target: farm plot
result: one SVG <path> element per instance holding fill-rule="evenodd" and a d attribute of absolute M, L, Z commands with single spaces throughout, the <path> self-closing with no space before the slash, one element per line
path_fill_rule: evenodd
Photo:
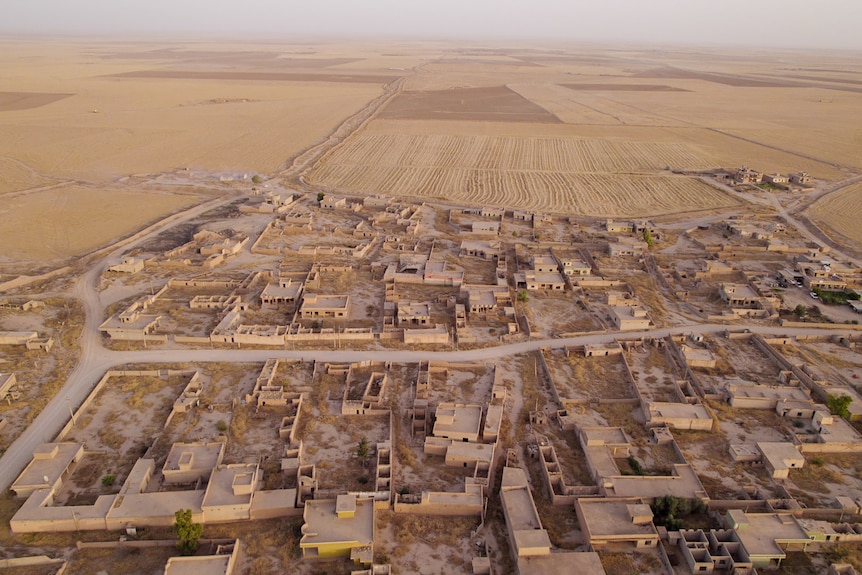
<path fill-rule="evenodd" d="M 150 192 L 136 192 L 68 186 L 10 198 L 0 209 L 0 247 L 7 258 L 19 260 L 34 260 L 43 265 L 92 250 L 130 233 L 152 221 L 200 201 L 200 196 Z M 100 222 L 99 226 L 93 226 L 92 222 Z"/>
<path fill-rule="evenodd" d="M 354 192 L 402 195 L 407 191 L 411 196 L 436 198 L 463 203 L 506 206 L 515 209 L 601 217 L 645 217 L 739 206 L 738 200 L 696 179 L 686 177 L 590 174 L 434 168 L 416 168 L 344 165 L 327 164 L 317 171 L 312 179 L 315 184 Z"/>
<path fill-rule="evenodd" d="M 307 179 L 312 183 L 330 188 L 354 192 L 435 197 L 466 203 L 501 205 L 513 208 L 571 214 L 618 217 L 654 215 L 737 206 L 738 200 L 696 179 L 666 175 L 647 175 L 668 166 L 690 169 L 707 165 L 693 148 L 683 144 L 578 138 L 377 134 L 364 133 L 352 139 L 317 166 Z"/>
<path fill-rule="evenodd" d="M 615 173 L 652 172 L 670 166 L 681 169 L 708 168 L 712 162 L 697 149 L 687 144 L 665 142 L 555 136 L 538 137 L 498 135 L 470 135 L 375 133 L 363 132 L 337 150 L 322 167 L 331 165 L 356 167 L 413 168 L 500 170 L 583 173 Z"/>
<path fill-rule="evenodd" d="M 862 183 L 857 183 L 838 192 L 827 196 L 816 202 L 807 210 L 807 214 L 819 223 L 836 232 L 845 238 L 851 243 L 857 245 L 862 243 L 862 227 L 859 226 L 859 222 L 862 217 L 862 203 L 859 198 L 862 194 Z"/>
<path fill-rule="evenodd" d="M 555 123 L 561 122 L 556 116 L 505 86 L 476 88 L 461 88 L 441 90 L 401 92 L 382 112 L 380 117 L 389 119 L 462 120 Z"/>

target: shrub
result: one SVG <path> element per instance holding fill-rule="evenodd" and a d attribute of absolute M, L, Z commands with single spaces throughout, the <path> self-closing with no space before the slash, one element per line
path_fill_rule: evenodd
<path fill-rule="evenodd" d="M 216 428 L 219 432 L 223 433 L 227 431 L 228 427 L 228 424 L 223 420 L 219 420 L 216 424 Z"/>
<path fill-rule="evenodd" d="M 103 477 L 101 481 L 102 485 L 106 487 L 110 487 L 114 485 L 116 480 L 116 475 L 112 474 L 108 474 Z"/>

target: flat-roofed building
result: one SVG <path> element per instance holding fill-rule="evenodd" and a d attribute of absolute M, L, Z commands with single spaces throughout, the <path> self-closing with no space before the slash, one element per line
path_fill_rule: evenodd
<path fill-rule="evenodd" d="M 54 490 L 59 489 L 65 479 L 70 475 L 74 464 L 80 461 L 84 455 L 84 444 L 68 442 L 44 443 L 37 447 L 33 454 L 33 458 L 13 483 L 10 489 L 19 497 L 29 497 L 35 490 L 49 488 Z"/>
<path fill-rule="evenodd" d="M 770 472 L 774 479 L 783 479 L 789 477 L 789 469 L 800 469 L 804 466 L 805 458 L 793 444 L 788 442 L 757 442 L 756 447 L 762 455 L 763 461 L 766 467 Z"/>
<path fill-rule="evenodd" d="M 574 504 L 585 541 L 594 549 L 614 544 L 629 544 L 636 548 L 653 547 L 657 546 L 660 537 L 653 523 L 653 514 L 649 505 L 639 498 L 578 498 Z"/>
<path fill-rule="evenodd" d="M 719 294 L 722 300 L 732 307 L 743 308 L 753 308 L 757 306 L 760 298 L 756 292 L 749 286 L 742 284 L 721 283 L 719 287 Z"/>
<path fill-rule="evenodd" d="M 300 317 L 304 319 L 329 318 L 336 318 L 343 319 L 348 317 L 350 301 L 349 295 L 313 295 L 307 294 L 303 297 L 303 301 L 300 310 Z"/>
<path fill-rule="evenodd" d="M 621 331 L 642 330 L 649 329 L 652 325 L 646 309 L 640 306 L 631 307 L 629 306 L 612 306 L 611 310 L 615 328 Z"/>
<path fill-rule="evenodd" d="M 747 513 L 741 510 L 735 509 L 727 512 L 725 520 L 729 527 L 735 530 L 739 540 L 745 549 L 754 567 L 758 569 L 777 568 L 786 557 L 786 551 L 790 548 L 804 550 L 807 544 L 812 541 L 808 533 L 793 515 L 781 513 Z"/>
<path fill-rule="evenodd" d="M 442 403 L 437 406 L 435 414 L 435 420 L 432 434 L 436 437 L 451 439 L 459 441 L 468 441 L 477 442 L 479 438 L 482 410 L 481 406 L 470 404 Z"/>
<path fill-rule="evenodd" d="M 259 468 L 255 462 L 251 464 L 236 464 L 220 465 L 214 469 L 210 477 L 201 505 L 203 516 L 206 522 L 232 521 L 250 519 L 250 511 L 253 494 L 257 491 L 261 480 Z"/>
<path fill-rule="evenodd" d="M 304 507 L 302 533 L 300 544 L 304 558 L 324 558 L 349 557 L 359 563 L 370 566 L 373 555 L 374 531 L 374 507 L 373 500 L 369 498 L 361 498 L 355 495 L 341 495 L 336 499 L 307 500 Z"/>
<path fill-rule="evenodd" d="M 203 442 L 193 442 L 191 443 L 174 443 L 172 446 L 162 470 L 165 483 L 187 483 L 199 480 L 208 481 L 213 469 L 221 464 L 224 453 L 224 442 L 207 443 Z"/>
<path fill-rule="evenodd" d="M 287 278 L 280 278 L 277 283 L 268 283 L 264 288 L 260 296 L 262 304 L 275 305 L 285 303 L 295 303 L 301 296 L 303 289 L 303 283 Z"/>
<path fill-rule="evenodd" d="M 396 311 L 397 325 L 427 325 L 431 323 L 431 312 L 430 305 L 426 303 L 411 302 L 405 301 L 398 301 Z"/>
<path fill-rule="evenodd" d="M 234 575 L 239 555 L 239 539 L 234 544 L 226 546 L 218 545 L 215 555 L 173 557 L 169 558 L 165 566 L 164 575 Z"/>

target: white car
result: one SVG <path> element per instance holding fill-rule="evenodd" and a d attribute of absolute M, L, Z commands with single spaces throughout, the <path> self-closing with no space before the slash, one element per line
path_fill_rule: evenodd
<path fill-rule="evenodd" d="M 818 294 L 814 292 L 813 291 L 809 293 L 810 297 L 814 299 L 819 299 Z"/>

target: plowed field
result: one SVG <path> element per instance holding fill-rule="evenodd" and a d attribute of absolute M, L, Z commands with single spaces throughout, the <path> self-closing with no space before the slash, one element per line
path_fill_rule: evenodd
<path fill-rule="evenodd" d="M 832 194 L 817 202 L 808 210 L 808 214 L 821 223 L 837 232 L 846 238 L 857 244 L 862 244 L 862 198 L 862 183 L 858 183 L 844 189 L 839 192 Z"/>

